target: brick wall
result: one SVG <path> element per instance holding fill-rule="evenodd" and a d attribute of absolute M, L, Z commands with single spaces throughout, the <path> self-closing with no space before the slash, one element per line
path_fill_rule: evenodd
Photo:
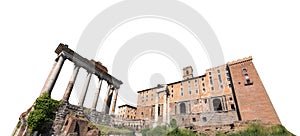
<path fill-rule="evenodd" d="M 232 79 L 234 90 L 236 96 L 236 100 L 238 105 L 240 116 L 243 121 L 252 120 L 260 120 L 263 122 L 269 122 L 273 124 L 280 124 L 280 121 L 270 100 L 266 91 L 253 63 L 252 62 L 252 57 L 249 57 L 244 59 L 228 63 L 228 65 Z"/>

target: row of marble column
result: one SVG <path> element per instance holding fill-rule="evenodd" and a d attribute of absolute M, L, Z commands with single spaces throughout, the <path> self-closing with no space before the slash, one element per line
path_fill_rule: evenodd
<path fill-rule="evenodd" d="M 46 93 L 48 93 L 50 96 L 56 81 L 59 75 L 65 60 L 66 60 L 63 55 L 59 55 L 57 59 L 56 59 L 52 69 L 46 81 L 42 90 L 41 94 Z M 113 85 L 109 84 L 107 94 L 104 100 L 104 104 L 103 107 L 102 112 L 105 112 L 107 114 L 113 114 L 115 110 L 118 92 L 118 91 Z M 81 68 L 74 63 L 74 69 L 65 92 L 63 96 L 63 101 L 68 101 L 70 97 L 73 88 L 80 68 Z M 91 78 L 91 77 L 93 73 L 88 72 L 82 91 L 82 93 L 80 97 L 78 105 L 82 107 L 84 103 L 88 89 Z M 101 88 L 103 80 L 99 78 L 99 81 L 95 93 L 92 105 L 92 109 L 95 110 L 97 106 Z"/>

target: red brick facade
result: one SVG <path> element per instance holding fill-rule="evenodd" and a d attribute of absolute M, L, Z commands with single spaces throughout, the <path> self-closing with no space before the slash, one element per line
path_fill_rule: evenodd
<path fill-rule="evenodd" d="M 279 119 L 271 102 L 259 76 L 252 61 L 252 57 L 228 63 L 228 65 L 232 79 L 235 94 L 237 103 L 239 108 L 239 113 L 241 120 L 245 121 L 250 120 L 260 120 L 267 123 L 276 124 L 281 124 Z"/>
<path fill-rule="evenodd" d="M 274 124 L 280 124 L 280 121 L 275 111 L 255 68 L 252 62 L 252 57 L 232 62 L 219 66 L 208 69 L 204 75 L 193 77 L 193 68 L 189 66 L 183 69 L 183 80 L 167 84 L 169 95 L 168 94 L 169 108 L 168 113 L 170 120 L 174 119 L 178 122 L 180 126 L 185 127 L 192 125 L 215 125 L 230 124 L 235 121 L 260 120 L 263 122 Z M 138 91 L 138 97 L 136 119 L 139 119 L 153 122 L 155 115 L 155 108 L 157 91 L 159 87 L 152 88 Z M 160 124 L 163 115 L 164 93 L 159 93 L 158 102 L 158 124 Z"/>

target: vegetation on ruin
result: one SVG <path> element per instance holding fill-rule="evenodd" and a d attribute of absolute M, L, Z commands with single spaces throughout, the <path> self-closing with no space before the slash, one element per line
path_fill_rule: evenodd
<path fill-rule="evenodd" d="M 116 128 L 118 127 L 112 127 L 104 125 L 96 124 L 96 127 L 97 125 L 100 129 L 101 133 L 101 135 L 116 134 L 119 135 L 124 134 L 122 135 L 130 134 L 133 132 L 125 128 L 120 127 Z"/>
<path fill-rule="evenodd" d="M 225 134 L 219 133 L 215 135 L 218 136 L 295 136 L 295 135 L 289 132 L 284 126 L 280 125 L 270 126 L 271 127 L 264 126 L 258 123 L 254 123 L 252 124 L 251 124 L 245 129 L 235 133 Z M 207 136 L 209 135 L 196 133 L 190 130 L 180 128 L 176 127 L 175 128 L 163 126 L 157 126 L 157 127 L 150 129 L 145 129 L 141 130 L 142 135 L 145 136 L 155 136 L 159 135 L 164 136 Z M 170 126 L 177 126 L 176 122 L 171 123 L 172 121 L 170 122 Z"/>
<path fill-rule="evenodd" d="M 285 127 L 281 125 L 277 125 L 269 127 L 267 127 L 257 123 L 252 123 L 254 124 L 250 124 L 245 130 L 240 131 L 236 133 L 230 134 L 218 134 L 215 136 L 246 136 L 244 135 L 251 136 L 295 136 L 295 135 L 289 132 Z"/>
<path fill-rule="evenodd" d="M 54 120 L 55 116 L 55 111 L 58 107 L 60 105 L 60 101 L 56 101 L 56 100 L 50 98 L 49 94 L 45 93 L 43 95 L 38 98 L 37 98 L 35 103 L 34 106 L 34 110 L 31 112 L 30 113 L 27 120 L 27 124 L 30 130 L 30 132 L 38 131 L 41 132 L 46 128 L 47 123 L 48 123 Z"/>

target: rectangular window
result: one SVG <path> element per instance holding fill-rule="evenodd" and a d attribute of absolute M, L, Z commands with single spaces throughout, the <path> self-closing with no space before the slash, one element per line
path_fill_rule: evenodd
<path fill-rule="evenodd" d="M 218 75 L 219 82 L 222 83 L 222 80 L 221 75 Z"/>
<path fill-rule="evenodd" d="M 198 89 L 196 89 L 196 93 L 198 93 Z"/>
<path fill-rule="evenodd" d="M 213 85 L 213 82 L 212 77 L 208 77 L 210 78 L 210 84 Z"/>
<path fill-rule="evenodd" d="M 205 85 L 203 82 L 202 84 L 203 88 Z"/>
<path fill-rule="evenodd" d="M 220 89 L 223 90 L 224 88 L 224 86 L 222 85 L 220 85 Z"/>
<path fill-rule="evenodd" d="M 190 90 L 189 92 L 190 96 L 192 93 Z"/>
<path fill-rule="evenodd" d="M 183 88 L 181 88 L 181 96 L 183 96 Z"/>
<path fill-rule="evenodd" d="M 192 118 L 193 122 L 196 122 L 196 118 Z"/>
<path fill-rule="evenodd" d="M 200 78 L 202 79 L 203 82 L 204 80 L 204 78 Z"/>
<path fill-rule="evenodd" d="M 218 68 L 217 72 L 220 73 L 220 70 Z"/>
<path fill-rule="evenodd" d="M 211 72 L 209 72 L 209 75 L 211 75 Z"/>
<path fill-rule="evenodd" d="M 211 90 L 214 91 L 214 87 L 211 87 Z"/>

